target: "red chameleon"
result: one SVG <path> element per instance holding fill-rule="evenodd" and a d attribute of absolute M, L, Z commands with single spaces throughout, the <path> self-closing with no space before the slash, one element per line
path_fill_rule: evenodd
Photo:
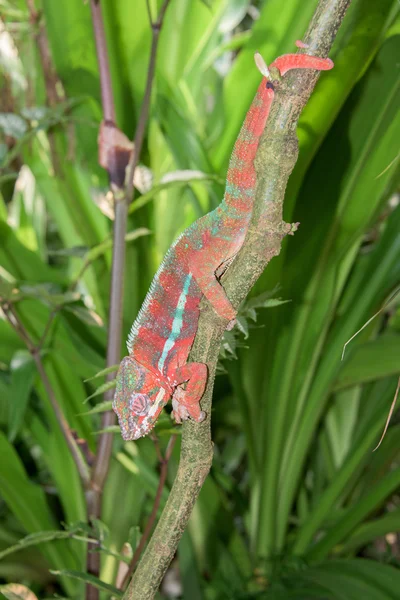
<path fill-rule="evenodd" d="M 205 296 L 217 314 L 230 322 L 235 318 L 235 310 L 228 299 L 219 279 L 243 244 L 251 217 L 256 187 L 256 175 L 253 163 L 274 97 L 274 88 L 267 68 L 260 54 L 255 54 L 256 64 L 264 76 L 248 112 L 234 147 L 230 161 L 224 198 L 217 208 L 196 221 L 180 235 L 168 251 L 156 274 L 127 340 L 129 355 L 122 360 L 117 376 L 113 408 L 117 415 L 124 440 L 135 440 L 147 434 L 153 427 L 164 406 L 172 396 L 173 417 L 179 423 L 189 417 L 198 422 L 203 421 L 206 415 L 199 405 L 207 382 L 207 365 L 202 363 L 186 362 L 198 327 L 200 300 Z M 277 58 L 270 66 L 277 68 L 282 76 L 291 69 L 299 68 L 328 70 L 333 67 L 333 61 L 302 54 L 288 54 Z"/>

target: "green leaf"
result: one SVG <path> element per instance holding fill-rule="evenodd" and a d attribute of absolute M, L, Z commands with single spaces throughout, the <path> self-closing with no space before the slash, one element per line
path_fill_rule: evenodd
<path fill-rule="evenodd" d="M 166 174 L 158 185 L 153 186 L 149 191 L 141 195 L 129 208 L 129 213 L 132 214 L 147 204 L 159 194 L 164 191 L 181 187 L 200 182 L 215 182 L 222 183 L 222 179 L 216 175 L 188 169 L 176 171 Z"/>
<path fill-rule="evenodd" d="M 104 324 L 100 316 L 94 311 L 86 308 L 87 307 L 76 305 L 64 306 L 64 310 L 69 312 L 73 314 L 81 321 L 86 324 L 90 326 L 103 327 Z"/>
<path fill-rule="evenodd" d="M 50 572 L 54 575 L 68 577 L 78 580 L 85 583 L 89 583 L 96 588 L 102 591 L 110 593 L 118 598 L 122 598 L 123 594 L 122 591 L 90 574 L 83 572 L 72 570 L 62 569 L 64 570 L 51 570 Z"/>
<path fill-rule="evenodd" d="M 115 387 L 116 386 L 116 382 L 117 381 L 113 380 L 103 384 L 96 389 L 96 391 L 85 399 L 85 403 L 90 399 L 99 395 L 103 394 L 107 391 Z"/>
<path fill-rule="evenodd" d="M 400 584 L 400 571 L 393 567 L 364 559 L 355 559 L 351 560 L 332 560 L 312 568 L 307 569 L 295 575 L 301 580 L 320 585 L 333 594 L 333 598 L 343 600 L 358 600 L 362 598 L 368 598 L 368 600 L 397 600 L 398 591 Z"/>
<path fill-rule="evenodd" d="M 115 365 L 113 365 L 111 366 L 101 370 L 93 376 L 89 378 L 84 380 L 85 382 L 90 381 L 94 379 L 108 374 L 116 371 L 119 367 L 119 363 Z"/>
<path fill-rule="evenodd" d="M 52 284 L 43 283 L 43 284 L 34 285 L 22 284 L 20 287 L 20 291 L 23 296 L 37 299 L 49 306 L 55 307 L 75 302 L 80 299 L 79 293 L 70 291 L 63 293 L 59 286 Z"/>
<path fill-rule="evenodd" d="M 87 412 L 80 413 L 81 416 L 90 415 L 99 413 L 103 413 L 111 410 L 112 408 L 112 401 L 105 401 L 100 403 Z"/>
<path fill-rule="evenodd" d="M 333 390 L 336 391 L 348 387 L 364 383 L 396 374 L 400 372 L 400 335 L 386 334 L 364 344 L 357 345 L 352 352 L 341 368 L 333 385 Z"/>
<path fill-rule="evenodd" d="M 31 534 L 19 540 L 17 544 L 11 546 L 0 552 L 0 561 L 10 554 L 21 551 L 21 550 L 31 546 L 35 546 L 47 542 L 63 539 L 77 539 L 83 542 L 90 542 L 94 543 L 98 541 L 96 539 L 85 536 L 78 535 L 78 530 L 74 530 L 62 531 L 58 530 L 48 531 L 43 531 Z"/>
<path fill-rule="evenodd" d="M 11 385 L 9 397 L 8 424 L 8 437 L 10 441 L 13 441 L 19 432 L 24 419 L 25 414 L 33 384 L 37 373 L 36 365 L 31 354 L 27 351 L 22 350 L 15 353 L 11 362 Z"/>
<path fill-rule="evenodd" d="M 64 276 L 43 262 L 37 253 L 27 249 L 18 239 L 14 232 L 4 221 L 0 221 L 0 264 L 9 274 L 19 280 L 26 281 L 34 281 L 37 285 L 42 283 L 48 285 L 50 282 L 54 284 L 62 284 L 66 282 Z"/>
<path fill-rule="evenodd" d="M 94 435 L 99 435 L 105 433 L 120 434 L 121 431 L 119 426 L 117 425 L 112 425 L 100 430 L 94 432 Z"/>
<path fill-rule="evenodd" d="M 98 245 L 92 248 L 88 251 L 86 256 L 86 260 L 91 262 L 95 260 L 105 253 L 108 249 L 112 248 L 112 239 L 108 238 Z M 135 240 L 141 237 L 151 234 L 150 230 L 142 227 L 131 231 L 125 234 L 125 238 L 126 242 L 130 242 Z"/>
<path fill-rule="evenodd" d="M 342 546 L 336 546 L 335 551 L 339 554 L 347 554 L 356 551 L 370 543 L 372 543 L 378 538 L 386 536 L 387 534 L 396 532 L 400 530 L 400 509 L 396 509 L 378 518 L 364 523 L 358 527 Z"/>
<path fill-rule="evenodd" d="M 400 484 L 400 470 L 395 470 L 388 474 L 372 488 L 370 492 L 368 493 L 355 504 L 347 509 L 341 518 L 337 519 L 335 525 L 326 532 L 325 536 L 312 547 L 307 554 L 309 560 L 321 560 L 321 558 L 325 558 L 329 551 L 338 543 L 342 542 L 355 528 L 367 516 L 382 505 L 383 501 L 393 493 Z"/>
<path fill-rule="evenodd" d="M 27 531 L 32 533 L 47 530 L 54 530 L 56 524 L 48 506 L 45 495 L 41 487 L 31 482 L 26 473 L 23 465 L 14 449 L 4 435 L 0 431 L 0 454 L 8 459 L 0 462 L 0 484 L 2 496 L 11 511 Z M 75 559 L 61 540 L 58 544 L 47 543 L 40 549 L 51 564 L 57 567 L 61 567 L 66 565 L 75 566 Z M 66 582 L 66 590 L 72 594 L 76 587 Z"/>

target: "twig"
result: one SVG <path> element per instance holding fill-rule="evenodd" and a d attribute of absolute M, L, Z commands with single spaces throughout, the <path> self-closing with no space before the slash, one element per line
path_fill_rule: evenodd
<path fill-rule="evenodd" d="M 56 107 L 58 103 L 65 99 L 62 85 L 54 68 L 49 45 L 44 24 L 41 18 L 41 13 L 35 9 L 35 0 L 26 0 L 31 24 L 37 28 L 35 36 L 42 67 L 46 92 L 46 104 L 52 108 Z M 62 164 L 59 158 L 57 150 L 57 144 L 54 132 L 50 129 L 48 132 L 48 137 L 51 159 L 54 170 L 57 174 L 63 174 Z M 72 124 L 67 124 L 69 131 L 73 133 Z"/>
<path fill-rule="evenodd" d="M 54 69 L 49 46 L 44 25 L 41 21 L 41 13 L 36 9 L 34 0 L 26 0 L 29 12 L 30 20 L 31 24 L 37 27 L 36 39 L 42 66 L 45 83 L 47 102 L 50 107 L 55 107 L 60 101 L 64 100 L 61 83 L 58 79 L 57 75 Z M 56 86 L 58 82 L 60 85 Z"/>
<path fill-rule="evenodd" d="M 42 349 L 45 342 L 47 336 L 50 330 L 52 324 L 56 316 L 61 309 L 63 307 L 59 306 L 55 306 L 51 311 L 46 324 L 42 335 L 36 347 L 39 352 Z"/>
<path fill-rule="evenodd" d="M 89 469 L 85 461 L 73 436 L 68 423 L 59 405 L 44 367 L 40 353 L 40 345 L 35 345 L 26 330 L 17 312 L 12 304 L 5 304 L 3 309 L 7 319 L 22 340 L 26 345 L 34 360 L 58 422 L 80 476 L 84 488 L 87 489 L 90 484 L 90 476 Z"/>
<path fill-rule="evenodd" d="M 129 568 L 122 582 L 121 589 L 124 589 L 128 583 L 150 535 L 156 518 L 162 495 L 168 471 L 168 465 L 177 437 L 176 435 L 172 435 L 169 441 L 164 457 L 160 454 L 160 465 L 161 465 L 159 481 L 154 502 L 153 507 L 144 531 L 130 563 Z"/>
<path fill-rule="evenodd" d="M 104 120 L 116 123 L 115 110 L 110 71 L 107 49 L 100 0 L 91 0 L 91 10 L 98 63 L 99 67 L 100 82 L 103 116 Z"/>
<path fill-rule="evenodd" d="M 125 258 L 124 240 L 126 231 L 127 217 L 126 203 L 122 201 L 115 201 L 115 216 L 113 230 L 113 237 L 114 241 L 112 261 L 107 352 L 107 367 L 120 361 L 123 291 L 123 278 Z M 108 57 L 100 0 L 91 0 L 90 4 L 92 16 L 97 56 L 99 67 L 102 106 L 104 119 L 115 124 L 115 110 Z M 91 520 L 101 516 L 101 498 L 105 480 L 108 472 L 112 448 L 112 433 L 102 433 L 99 438 L 96 456 L 92 471 L 92 492 L 88 499 L 88 519 Z M 88 573 L 98 577 L 100 569 L 100 554 L 93 551 L 93 546 L 88 544 L 87 563 Z M 86 588 L 86 600 L 98 600 L 99 594 L 98 589 L 88 584 Z M 101 429 L 106 429 L 115 422 L 112 412 L 106 412 L 102 418 Z M 112 400 L 112 393 L 105 394 L 105 400 Z M 106 381 L 110 380 L 113 375 L 108 375 Z M 114 176 L 109 173 L 111 181 Z"/>
<path fill-rule="evenodd" d="M 161 451 L 160 446 L 159 438 L 157 436 L 154 432 L 151 432 L 149 436 L 152 440 L 153 441 L 157 456 L 157 458 L 160 464 L 163 462 L 164 458 Z"/>
<path fill-rule="evenodd" d="M 272 258 L 280 252 L 282 238 L 292 231 L 292 226 L 285 224 L 282 220 L 283 201 L 288 178 L 296 162 L 298 153 L 298 143 L 295 131 L 298 118 L 310 95 L 318 78 L 318 72 L 296 70 L 286 76 L 276 88 L 274 103 L 256 157 L 257 187 L 255 204 L 250 227 L 244 245 L 223 277 L 224 288 L 233 306 L 238 307 Z M 181 457 L 176 477 L 167 502 L 154 533 L 137 567 L 123 600 L 151 600 L 155 596 L 164 575 L 174 555 L 212 462 L 212 447 L 210 429 L 211 397 L 215 372 L 224 325 L 208 304 L 203 301 L 197 334 L 189 358 L 191 362 L 207 363 L 209 374 L 206 391 L 202 399 L 202 407 L 209 417 L 202 423 L 185 422 L 182 431 Z M 315 56 L 327 56 L 350 1 L 346 0 L 320 0 L 304 41 Z"/>
<path fill-rule="evenodd" d="M 127 169 L 127 174 L 126 197 L 129 204 L 134 199 L 134 175 L 139 159 L 143 143 L 145 130 L 148 118 L 152 88 L 154 77 L 157 53 L 160 33 L 162 28 L 166 11 L 171 0 L 164 0 L 159 13 L 157 20 L 152 22 L 151 14 L 149 4 L 147 3 L 149 18 L 152 30 L 152 39 L 145 91 L 138 123 L 134 139 L 134 148 Z"/>

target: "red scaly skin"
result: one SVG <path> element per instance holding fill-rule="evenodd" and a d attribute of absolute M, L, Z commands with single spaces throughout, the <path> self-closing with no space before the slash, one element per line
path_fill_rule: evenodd
<path fill-rule="evenodd" d="M 118 417 L 124 440 L 137 439 L 147 434 L 153 427 L 164 405 L 172 396 L 173 416 L 178 423 L 190 417 L 199 423 L 206 417 L 199 404 L 207 382 L 207 365 L 202 363 L 188 363 L 187 359 L 197 330 L 200 300 L 205 296 L 219 316 L 231 323 L 236 314 L 220 283 L 219 279 L 243 244 L 251 217 L 255 195 L 256 175 L 253 163 L 274 97 L 274 86 L 264 76 L 248 112 L 234 147 L 230 161 L 224 198 L 217 208 L 195 222 L 181 234 L 168 251 L 151 285 L 142 307 L 132 327 L 127 343 L 129 355 L 122 360 L 117 376 L 113 408 Z M 329 69 L 333 67 L 332 61 L 302 54 L 296 55 L 287 54 L 276 59 L 270 67 L 276 67 L 282 75 L 293 68 Z"/>

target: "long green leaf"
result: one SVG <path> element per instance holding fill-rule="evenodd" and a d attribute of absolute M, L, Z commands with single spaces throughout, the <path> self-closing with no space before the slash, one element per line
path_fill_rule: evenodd
<path fill-rule="evenodd" d="M 103 591 L 110 593 L 118 598 L 122 598 L 123 593 L 115 587 L 105 582 L 94 576 L 87 573 L 73 570 L 61 569 L 63 570 L 51 570 L 50 572 L 54 575 L 75 579 L 81 582 L 85 583 L 89 583 L 96 588 Z"/>

